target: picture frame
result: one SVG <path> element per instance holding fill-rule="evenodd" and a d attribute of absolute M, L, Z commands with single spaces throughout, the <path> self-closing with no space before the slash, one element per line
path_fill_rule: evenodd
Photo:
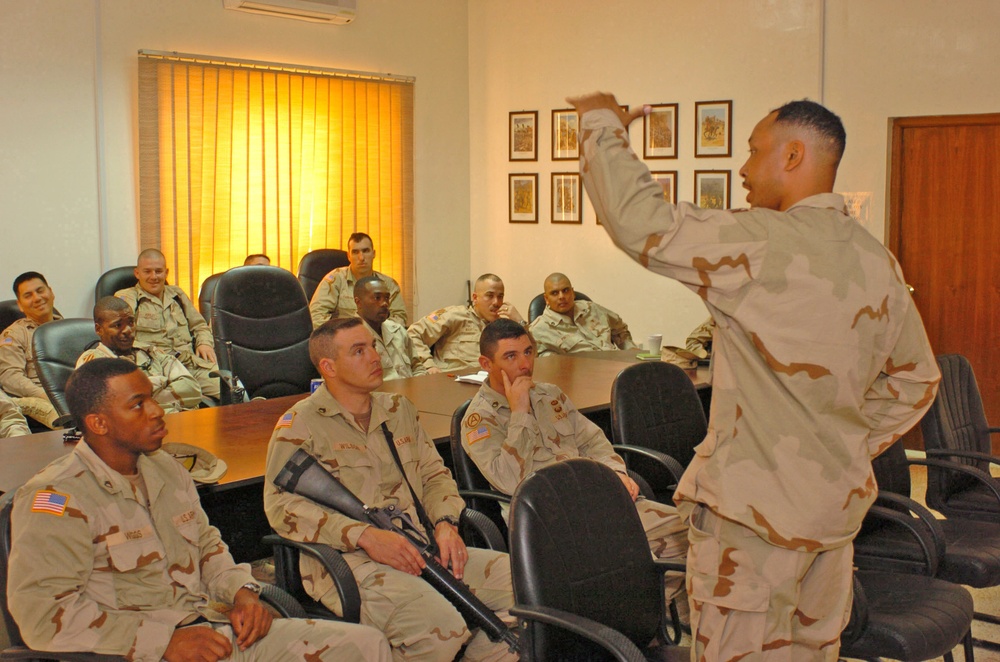
<path fill-rule="evenodd" d="M 537 132 L 538 122 L 538 111 L 515 111 L 509 113 L 509 161 L 537 161 L 537 154 L 538 136 Z"/>
<path fill-rule="evenodd" d="M 678 200 L 677 185 L 677 171 L 651 171 L 652 178 L 663 188 L 664 198 L 667 202 L 676 205 Z"/>
<path fill-rule="evenodd" d="M 514 173 L 509 175 L 509 223 L 538 223 L 538 173 Z"/>
<path fill-rule="evenodd" d="M 552 111 L 552 161 L 579 160 L 579 144 L 578 140 L 579 118 L 575 109 L 560 109 Z"/>
<path fill-rule="evenodd" d="M 731 170 L 695 170 L 694 175 L 694 203 L 704 209 L 730 209 Z"/>
<path fill-rule="evenodd" d="M 673 102 L 668 104 L 651 104 L 651 112 L 643 117 L 643 158 L 648 159 L 675 159 L 678 155 L 677 147 L 678 129 L 678 104 Z"/>
<path fill-rule="evenodd" d="M 732 157 L 732 100 L 695 102 L 695 157 Z"/>
<path fill-rule="evenodd" d="M 582 212 L 583 192 L 582 181 L 579 172 L 552 172 L 551 177 L 551 223 L 582 224 Z"/>

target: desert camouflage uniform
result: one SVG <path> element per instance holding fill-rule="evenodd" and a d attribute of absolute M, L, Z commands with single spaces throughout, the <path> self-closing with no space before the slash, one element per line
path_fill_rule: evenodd
<path fill-rule="evenodd" d="M 711 317 L 692 331 L 686 340 L 686 349 L 691 352 L 702 358 L 706 358 L 710 356 L 712 347 L 712 341 L 715 328 L 714 320 Z"/>
<path fill-rule="evenodd" d="M 328 273 L 319 284 L 309 304 L 310 312 L 314 329 L 330 319 L 340 317 L 354 317 L 358 311 L 354 297 L 354 287 L 357 280 L 348 266 L 335 269 Z M 407 322 L 407 314 L 398 283 L 392 278 L 374 270 L 372 275 L 376 276 L 388 287 L 390 299 L 390 319 L 406 328 Z"/>
<path fill-rule="evenodd" d="M 426 370 L 421 363 L 414 358 L 412 350 L 412 344 L 405 327 L 389 319 L 383 322 L 380 335 L 367 321 L 362 319 L 363 324 L 374 336 L 376 343 L 376 349 L 381 359 L 384 380 L 404 378 L 426 374 Z"/>
<path fill-rule="evenodd" d="M 138 284 L 133 287 L 117 291 L 115 295 L 128 303 L 134 311 L 136 341 L 155 347 L 178 358 L 198 382 L 203 394 L 216 399 L 220 397 L 219 377 L 211 377 L 210 373 L 219 369 L 217 364 L 203 359 L 195 353 L 194 348 L 203 345 L 214 348 L 214 339 L 209 326 L 190 299 L 178 286 L 165 285 L 162 299 L 149 294 Z"/>
<path fill-rule="evenodd" d="M 76 367 L 96 358 L 123 358 L 136 364 L 149 378 L 153 388 L 154 398 L 167 413 L 199 408 L 202 395 L 197 381 L 183 365 L 171 355 L 156 348 L 138 343 L 134 343 L 134 354 L 119 356 L 101 342 L 93 348 L 85 351 L 77 360 Z"/>
<path fill-rule="evenodd" d="M 626 465 L 597 425 L 582 415 L 564 393 L 554 384 L 536 383 L 530 394 L 532 413 L 512 412 L 506 397 L 485 382 L 472 399 L 462 423 L 463 447 L 493 487 L 505 494 L 512 495 L 522 480 L 535 471 L 564 460 L 580 457 L 595 460 L 622 474 L 626 474 Z M 654 557 L 672 560 L 684 559 L 687 550 L 686 529 L 675 508 L 639 497 L 635 504 Z M 668 579 L 667 596 L 672 598 L 683 593 L 683 578 Z M 507 505 L 503 504 L 503 515 L 507 518 Z"/>
<path fill-rule="evenodd" d="M 576 300 L 572 316 L 559 314 L 547 306 L 542 314 L 531 323 L 529 329 L 537 344 L 538 355 L 563 354 L 591 351 L 630 349 L 636 347 L 626 324 L 617 314 L 593 302 Z"/>
<path fill-rule="evenodd" d="M 127 478 L 107 466 L 83 441 L 69 454 L 53 462 L 17 491 L 12 518 L 13 539 L 9 577 L 9 607 L 28 646 L 40 650 L 89 652 L 124 655 L 129 660 L 154 662 L 161 659 L 177 625 L 202 617 L 233 642 L 233 660 L 367 660 L 388 650 L 378 632 L 355 625 L 292 619 L 275 620 L 268 635 L 241 654 L 224 612 L 242 585 L 254 581 L 248 565 L 234 563 L 216 528 L 209 524 L 189 474 L 170 456 L 159 451 L 139 458 L 138 473 L 148 495 L 142 495 Z M 36 495 L 53 492 L 67 499 L 62 514 L 39 510 Z"/>
<path fill-rule="evenodd" d="M 627 133 L 612 111 L 588 111 L 582 119 L 581 172 L 597 214 L 617 245 L 646 268 L 679 281 L 703 298 L 715 321 L 713 395 L 708 433 L 676 491 L 681 514 L 693 516 L 688 571 L 696 654 L 719 660 L 766 652 L 767 659 L 835 659 L 850 600 L 850 544 L 877 492 L 870 461 L 917 422 L 932 402 L 940 375 L 918 314 L 893 255 L 846 213 L 842 197 L 828 192 L 800 200 L 785 212 L 757 208 L 740 213 L 666 203 L 646 168 L 629 148 Z"/>
<path fill-rule="evenodd" d="M 407 330 L 412 343 L 414 358 L 423 365 L 425 369 L 436 367 L 443 371 L 479 368 L 479 342 L 480 336 L 487 323 L 475 310 L 472 306 L 450 306 L 433 312 L 416 322 Z"/>
<path fill-rule="evenodd" d="M 446 516 L 458 518 L 465 507 L 452 478 L 432 442 L 419 425 L 414 405 L 398 394 L 372 393 L 372 410 L 368 433 L 364 432 L 324 386 L 291 408 L 278 422 L 268 446 L 264 498 L 265 511 L 273 529 L 282 536 L 297 540 L 325 543 L 341 551 L 357 579 L 362 599 L 361 622 L 379 628 L 389 639 L 396 660 L 451 660 L 471 635 L 458 611 L 425 581 L 370 559 L 356 543 L 368 525 L 273 486 L 273 479 L 299 447 L 318 458 L 346 488 L 367 505 L 378 507 L 395 506 L 421 528 L 412 498 L 392 456 L 380 426 L 386 421 L 411 484 L 433 523 Z M 470 548 L 463 580 L 481 600 L 507 622 L 513 600 L 508 556 L 497 552 Z M 338 613 L 341 605 L 332 580 L 315 561 L 303 556 L 300 567 L 307 592 Z M 502 643 L 494 644 L 480 631 L 469 641 L 464 660 L 516 659 Z"/>
<path fill-rule="evenodd" d="M 0 388 L 13 398 L 24 414 L 49 427 L 53 427 L 58 414 L 46 394 L 38 376 L 32 343 L 34 331 L 39 325 L 29 318 L 19 318 L 0 333 Z M 63 319 L 57 313 L 53 320 Z"/>
<path fill-rule="evenodd" d="M 26 435 L 31 433 L 26 420 L 16 403 L 5 393 L 0 390 L 0 438 L 4 438 L 17 436 Z"/>

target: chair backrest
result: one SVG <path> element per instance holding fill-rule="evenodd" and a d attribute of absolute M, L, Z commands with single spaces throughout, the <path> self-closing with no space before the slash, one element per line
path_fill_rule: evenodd
<path fill-rule="evenodd" d="M 956 354 L 937 355 L 937 360 L 942 376 L 937 396 L 921 422 L 921 427 L 925 448 L 976 452 L 992 454 L 989 427 L 984 411 L 981 395 L 971 364 L 964 356 Z M 928 500 L 945 499 L 954 493 L 976 485 L 976 480 L 970 476 L 928 468 Z M 952 457 L 950 461 L 968 464 L 989 472 L 988 464 L 980 460 Z"/>
<path fill-rule="evenodd" d="M 530 301 L 528 311 L 529 323 L 538 317 L 542 315 L 545 309 L 546 305 L 544 298 L 544 294 L 538 294 Z M 589 297 L 581 292 L 575 290 L 574 294 L 576 300 L 592 301 Z"/>
<path fill-rule="evenodd" d="M 217 284 L 222 275 L 220 272 L 209 276 L 202 283 L 198 299 L 199 312 L 210 324 L 212 319 L 212 305 Z"/>
<path fill-rule="evenodd" d="M 298 278 L 307 300 L 311 299 L 319 283 L 327 273 L 338 267 L 348 266 L 350 263 L 347 252 L 339 249 L 318 249 L 305 254 L 301 259 L 298 268 Z"/>
<path fill-rule="evenodd" d="M 214 293 L 212 327 L 220 368 L 232 371 L 242 382 L 250 398 L 259 397 L 269 398 L 308 392 L 311 379 L 318 376 L 309 358 L 308 342 L 312 327 L 307 301 L 295 276 L 282 268 L 267 266 L 244 266 L 231 269 L 220 276 Z"/>
<path fill-rule="evenodd" d="M 96 284 L 95 289 L 95 302 L 105 296 L 112 296 L 119 290 L 135 286 L 138 281 L 134 274 L 135 265 L 114 268 L 101 275 Z"/>
<path fill-rule="evenodd" d="M 703 441 L 707 433 L 707 423 L 700 397 L 689 376 L 680 367 L 664 362 L 640 362 L 625 369 L 614 380 L 611 393 L 611 422 L 613 443 L 649 448 L 669 455 L 686 468 L 694 456 L 694 447 Z M 645 478 L 659 499 L 669 498 L 673 477 L 658 464 L 640 457 L 630 457 L 629 467 Z"/>
<path fill-rule="evenodd" d="M 511 563 L 515 603 L 531 607 L 551 607 L 589 618 L 621 632 L 642 649 L 656 636 L 664 610 L 663 572 L 654 565 L 636 508 L 623 484 L 612 469 L 592 460 L 579 458 L 551 464 L 527 477 L 516 490 L 511 507 Z M 527 633 L 534 659 L 584 659 L 591 645 L 561 631 L 532 622 Z"/>
<path fill-rule="evenodd" d="M 911 493 L 910 467 L 905 452 L 903 441 L 898 440 L 871 462 L 879 492 L 890 492 L 904 496 L 910 497 Z"/>
<path fill-rule="evenodd" d="M 77 360 L 87 347 L 99 339 L 95 331 L 93 320 L 84 318 L 70 318 L 53 321 L 39 326 L 33 333 L 32 342 L 39 379 L 50 401 L 60 416 L 67 416 L 69 412 L 65 397 L 65 384 L 75 367 Z"/>
<path fill-rule="evenodd" d="M 24 318 L 25 316 L 18 306 L 16 299 L 4 300 L 0 302 L 0 332 L 5 329 L 18 319 Z"/>
<path fill-rule="evenodd" d="M 8 609 L 7 594 L 9 559 L 11 548 L 11 515 L 13 504 L 14 491 L 12 490 L 0 496 L 0 603 L 4 622 L 10 644 L 14 646 L 23 646 L 24 642 L 20 634 L 19 628 Z"/>

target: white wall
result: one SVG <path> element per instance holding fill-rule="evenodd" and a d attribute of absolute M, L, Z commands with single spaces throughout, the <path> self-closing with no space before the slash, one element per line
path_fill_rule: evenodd
<path fill-rule="evenodd" d="M 161 50 L 415 76 L 415 199 L 418 312 L 465 300 L 464 276 L 469 272 L 469 171 L 467 6 L 463 0 L 360 0 L 357 21 L 347 26 L 330 26 L 224 10 L 221 0 L 0 0 L 0 176 L 0 214 L 5 240 L 0 245 L 0 286 L 7 287 L 17 273 L 31 269 L 44 272 L 57 294 L 57 306 L 66 315 L 89 315 L 96 278 L 107 268 L 133 263 L 138 249 L 135 103 L 138 49 Z"/>
<path fill-rule="evenodd" d="M 504 277 L 509 298 L 523 309 L 551 270 L 567 273 L 577 288 L 622 314 L 640 343 L 648 333 L 663 332 L 665 344 L 682 344 L 688 332 L 707 316 L 698 298 L 677 284 L 644 271 L 616 249 L 596 222 L 588 201 L 582 226 L 550 225 L 550 172 L 576 169 L 575 163 L 550 161 L 551 110 L 566 107 L 564 97 L 599 89 L 616 93 L 621 104 L 679 103 L 679 159 L 647 161 L 654 170 L 679 170 L 679 199 L 692 201 L 694 169 L 733 169 L 732 207 L 746 206 L 737 171 L 746 157 L 746 140 L 755 123 L 773 108 L 789 100 L 807 97 L 824 102 L 844 118 L 849 144 L 835 190 L 873 193 L 868 229 L 883 237 L 888 117 L 906 115 L 995 112 L 1000 104 L 1000 39 L 1000 4 L 992 0 L 827 0 L 672 0 L 668 2 L 649 0 L 477 0 L 470 3 L 470 108 L 472 120 L 472 272 L 493 271 Z M 733 159 L 693 158 L 694 102 L 732 98 L 734 108 Z M 540 224 L 511 226 L 507 220 L 507 174 L 515 171 L 540 173 Z M 510 163 L 507 158 L 508 111 L 539 110 L 539 161 Z M 630 134 L 641 155 L 641 123 L 635 122 Z"/>

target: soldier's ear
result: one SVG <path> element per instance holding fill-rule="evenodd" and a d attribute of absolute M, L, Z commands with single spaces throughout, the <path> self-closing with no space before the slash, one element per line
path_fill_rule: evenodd
<path fill-rule="evenodd" d="M 480 365 L 482 369 L 488 372 L 491 370 L 492 365 L 492 361 L 487 357 L 481 355 L 478 360 Z"/>
<path fill-rule="evenodd" d="M 103 436 L 107 434 L 108 430 L 108 424 L 104 415 L 100 413 L 92 413 L 85 416 L 83 423 L 86 431 L 96 436 Z"/>
<path fill-rule="evenodd" d="M 325 357 L 320 359 L 318 366 L 318 371 L 323 378 L 334 377 L 336 376 L 336 370 L 333 360 L 327 357 Z"/>

